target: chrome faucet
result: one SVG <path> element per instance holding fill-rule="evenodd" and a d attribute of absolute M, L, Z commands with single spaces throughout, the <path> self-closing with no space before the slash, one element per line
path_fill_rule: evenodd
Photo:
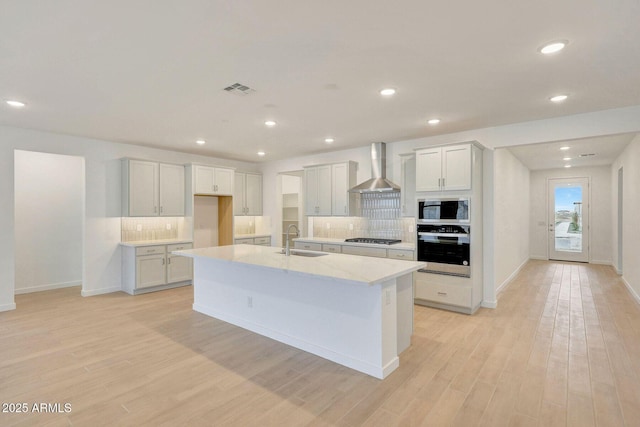
<path fill-rule="evenodd" d="M 295 237 L 299 237 L 300 232 L 298 228 L 295 224 L 290 224 L 287 229 L 286 237 L 286 241 L 285 256 L 290 256 L 290 242 L 289 244 L 290 238 L 290 232 L 292 227 L 294 227 L 296 231 Z"/>

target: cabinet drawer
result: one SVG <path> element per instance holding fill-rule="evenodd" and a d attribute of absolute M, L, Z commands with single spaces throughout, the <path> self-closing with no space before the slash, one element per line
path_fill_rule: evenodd
<path fill-rule="evenodd" d="M 243 238 L 239 239 L 234 239 L 234 244 L 248 244 L 253 245 L 254 243 L 254 239 L 252 238 Z"/>
<path fill-rule="evenodd" d="M 322 244 L 322 251 L 326 252 L 337 253 L 341 253 L 341 245 L 329 244 Z"/>
<path fill-rule="evenodd" d="M 149 246 L 137 247 L 136 250 L 136 256 L 145 255 L 161 254 L 165 254 L 165 246 L 163 245 L 161 246 Z"/>
<path fill-rule="evenodd" d="M 318 243 L 300 242 L 295 242 L 294 247 L 297 249 L 301 249 L 317 251 L 322 251 L 322 244 Z"/>
<path fill-rule="evenodd" d="M 175 244 L 167 245 L 167 252 L 170 253 L 174 251 L 192 249 L 194 244 L 190 243 L 181 243 L 179 244 Z"/>
<path fill-rule="evenodd" d="M 344 245 L 342 249 L 342 253 L 347 254 L 359 255 L 364 256 L 378 257 L 387 258 L 387 250 L 383 248 L 360 247 Z"/>
<path fill-rule="evenodd" d="M 269 237 L 257 237 L 255 238 L 254 239 L 254 244 L 257 245 L 261 245 L 270 246 L 271 242 L 271 238 Z"/>
<path fill-rule="evenodd" d="M 422 299 L 439 303 L 453 305 L 467 308 L 471 307 L 471 287 L 467 286 L 460 286 L 421 281 L 417 280 L 415 288 L 415 298 Z"/>
<path fill-rule="evenodd" d="M 390 249 L 388 249 L 388 258 L 407 260 L 413 260 L 414 254 L 414 252 L 410 250 Z"/>

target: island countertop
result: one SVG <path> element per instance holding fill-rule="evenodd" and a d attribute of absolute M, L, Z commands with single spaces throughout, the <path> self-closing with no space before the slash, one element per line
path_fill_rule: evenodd
<path fill-rule="evenodd" d="M 174 251 L 173 254 L 194 258 L 201 258 L 233 263 L 245 264 L 252 267 L 272 269 L 304 275 L 322 277 L 345 281 L 362 283 L 370 285 L 393 279 L 426 267 L 426 263 L 422 262 L 367 257 L 354 255 L 325 253 L 321 256 L 313 257 L 308 257 L 296 255 L 286 256 L 281 253 L 281 248 L 249 245 L 229 245 L 188 250 Z M 292 250 L 300 252 L 310 252 L 308 251 Z"/>

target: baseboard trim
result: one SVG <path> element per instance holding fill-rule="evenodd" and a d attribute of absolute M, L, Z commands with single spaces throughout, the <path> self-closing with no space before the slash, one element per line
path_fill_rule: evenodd
<path fill-rule="evenodd" d="M 544 256 L 530 256 L 529 259 L 536 260 L 548 260 L 548 257 Z"/>
<path fill-rule="evenodd" d="M 640 297 L 628 282 L 624 277 L 621 277 L 622 280 L 625 286 L 628 291 L 632 296 L 636 302 L 636 303 L 640 305 Z"/>
<path fill-rule="evenodd" d="M 592 264 L 603 265 L 611 266 L 615 268 L 612 261 L 598 260 L 592 260 L 588 263 Z"/>
<path fill-rule="evenodd" d="M 500 294 L 500 293 L 504 291 L 512 281 L 520 272 L 525 265 L 529 262 L 530 258 L 527 258 L 512 272 L 510 276 L 506 279 L 497 287 L 496 292 L 496 296 L 497 298 Z"/>
<path fill-rule="evenodd" d="M 96 296 L 99 295 L 111 293 L 122 291 L 122 287 L 112 287 L 110 288 L 103 288 L 95 290 L 85 290 L 83 289 L 80 294 L 84 297 Z"/>
<path fill-rule="evenodd" d="M 494 309 L 497 308 L 497 301 L 489 301 L 483 300 L 481 303 L 481 307 L 486 308 Z"/>
<path fill-rule="evenodd" d="M 16 309 L 16 305 L 15 302 L 11 304 L 6 304 L 0 305 L 0 312 L 15 310 Z"/>
<path fill-rule="evenodd" d="M 17 295 L 22 294 L 45 291 L 49 290 L 65 288 L 70 287 L 81 286 L 82 282 L 80 281 L 74 281 L 70 282 L 64 282 L 44 285 L 32 286 L 24 288 L 15 289 L 14 293 Z"/>

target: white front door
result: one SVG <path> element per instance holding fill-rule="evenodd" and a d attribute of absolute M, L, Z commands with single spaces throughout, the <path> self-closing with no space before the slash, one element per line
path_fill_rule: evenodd
<path fill-rule="evenodd" d="M 548 231 L 549 235 L 549 259 L 568 261 L 589 262 L 589 244 L 588 240 L 589 234 L 589 178 L 562 178 L 560 179 L 550 179 L 548 187 L 549 209 Z"/>

